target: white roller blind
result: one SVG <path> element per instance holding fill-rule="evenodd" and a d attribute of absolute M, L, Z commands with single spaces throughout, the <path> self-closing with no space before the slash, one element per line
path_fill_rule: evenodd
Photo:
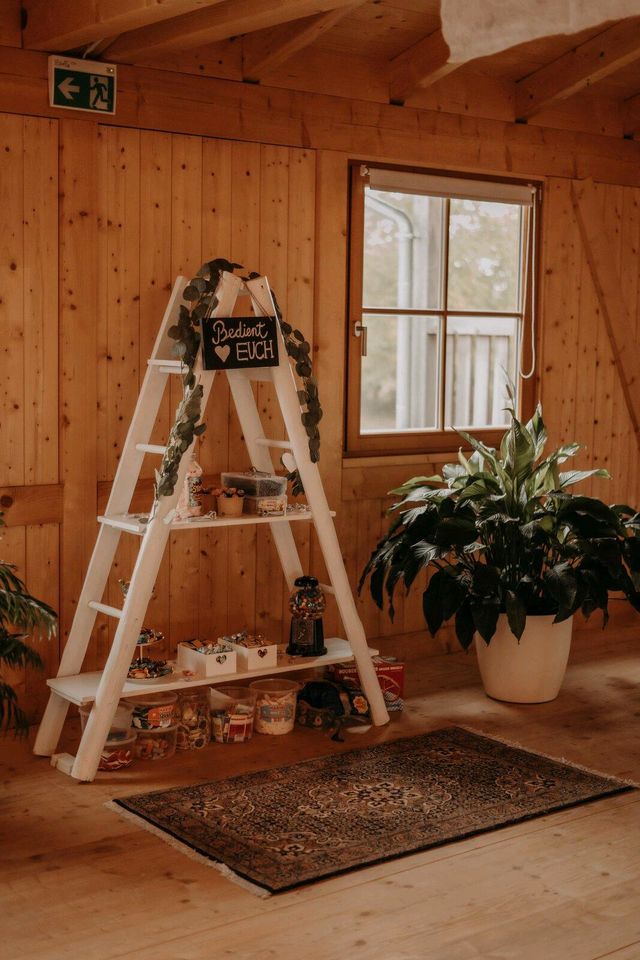
<path fill-rule="evenodd" d="M 499 202 L 532 206 L 535 190 L 530 184 L 513 184 L 480 180 L 415 173 L 379 168 L 368 168 L 369 186 L 374 190 L 397 193 L 424 194 L 433 196 Z"/>

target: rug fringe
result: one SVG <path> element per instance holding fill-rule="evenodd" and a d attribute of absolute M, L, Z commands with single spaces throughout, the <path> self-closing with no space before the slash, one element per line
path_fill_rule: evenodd
<path fill-rule="evenodd" d="M 117 813 L 120 817 L 144 829 L 189 858 L 203 865 L 214 869 L 223 876 L 254 895 L 264 899 L 272 898 L 272 893 L 264 888 L 240 876 L 225 864 L 204 855 L 195 850 L 187 844 L 172 836 L 165 831 L 123 807 L 115 801 L 111 800 L 104 803 L 106 808 Z"/>
<path fill-rule="evenodd" d="M 536 749 L 526 747 L 521 744 L 502 736 L 486 732 L 473 727 L 461 724 L 454 725 L 470 733 L 500 742 L 507 746 L 521 750 L 527 753 L 540 756 L 552 761 L 573 767 L 591 775 L 596 776 L 640 790 L 640 784 L 635 781 L 602 772 L 578 763 L 570 759 L 549 754 Z"/>

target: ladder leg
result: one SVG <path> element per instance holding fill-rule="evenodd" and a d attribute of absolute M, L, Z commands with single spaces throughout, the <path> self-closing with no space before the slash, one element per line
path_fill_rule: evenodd
<path fill-rule="evenodd" d="M 74 778 L 86 782 L 94 779 L 98 766 L 102 749 L 108 734 L 122 691 L 158 572 L 170 532 L 170 526 L 164 522 L 164 516 L 156 516 L 145 533 L 135 565 L 120 621 L 97 690 L 94 705 L 88 718 L 71 773 Z"/>
<path fill-rule="evenodd" d="M 128 512 L 145 453 L 137 448 L 137 444 L 148 442 L 166 386 L 167 376 L 156 367 L 149 367 L 146 372 L 113 483 L 106 511 L 107 515 Z M 89 600 L 101 600 L 109 575 L 121 532 L 113 528 L 102 526 L 98 535 L 76 610 L 71 630 L 61 660 L 57 677 L 77 675 L 81 670 L 96 618 L 96 611 L 88 606 Z M 68 710 L 68 702 L 52 692 L 36 737 L 34 754 L 49 756 L 55 752 Z M 187 281 L 184 277 L 178 277 L 174 285 L 154 347 L 152 357 L 157 359 L 161 352 L 170 357 L 171 343 L 166 332 L 177 315 L 182 294 Z"/>
<path fill-rule="evenodd" d="M 364 691 L 369 701 L 373 723 L 378 726 L 387 723 L 389 718 L 384 699 L 370 655 L 365 632 L 359 616 L 344 564 L 338 540 L 318 468 L 310 459 L 306 433 L 302 425 L 295 381 L 287 356 L 284 340 L 279 332 L 280 364 L 272 369 L 272 378 L 294 456 L 311 510 L 320 545 L 348 640 L 354 656 Z M 246 283 L 254 296 L 254 313 L 258 302 L 263 313 L 274 314 L 275 310 L 268 285 L 263 277 Z"/>
<path fill-rule="evenodd" d="M 68 639 L 62 655 L 57 675 L 61 677 L 75 675 L 81 671 L 84 659 L 94 626 L 97 612 L 88 606 L 89 601 L 101 598 L 108 578 L 120 537 L 121 531 L 113 528 L 101 526 L 87 574 L 77 605 Z M 35 755 L 50 756 L 55 752 L 67 714 L 69 703 L 52 691 L 35 740 L 34 751 Z"/>

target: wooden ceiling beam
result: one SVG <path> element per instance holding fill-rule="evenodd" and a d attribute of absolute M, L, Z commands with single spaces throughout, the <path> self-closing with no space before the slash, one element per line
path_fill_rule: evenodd
<path fill-rule="evenodd" d="M 626 20 L 616 24 L 595 37 L 572 49 L 556 60 L 542 67 L 516 84 L 516 118 L 527 119 L 554 103 L 565 99 L 640 59 L 640 29 L 637 23 Z"/>
<path fill-rule="evenodd" d="M 350 6 L 353 0 L 225 0 L 214 8 L 199 10 L 152 26 L 140 28 L 122 36 L 105 51 L 105 57 L 116 62 L 133 62 L 201 46 L 339 8 Z"/>
<path fill-rule="evenodd" d="M 404 103 L 407 97 L 417 89 L 427 87 L 459 67 L 460 64 L 449 62 L 450 50 L 440 29 L 434 33 L 420 40 L 415 44 L 392 59 L 389 64 L 389 98 L 392 103 Z"/>
<path fill-rule="evenodd" d="M 248 35 L 245 39 L 243 47 L 243 77 L 247 80 L 258 81 L 267 73 L 276 69 L 298 52 L 309 46 L 357 7 L 362 5 L 367 0 L 351 0 L 351 2 L 332 10 L 274 28 L 266 38 L 262 35 Z"/>
<path fill-rule="evenodd" d="M 23 35 L 23 46 L 30 49 L 53 51 L 75 50 L 94 42 L 187 13 L 221 2 L 221 0 L 55 0 L 25 0 L 24 4 L 27 20 Z"/>

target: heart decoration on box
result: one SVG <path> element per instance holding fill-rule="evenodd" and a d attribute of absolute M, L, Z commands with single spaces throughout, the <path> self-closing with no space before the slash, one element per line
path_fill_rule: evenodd
<path fill-rule="evenodd" d="M 224 346 L 215 346 L 215 352 L 219 357 L 224 364 L 227 360 L 231 351 L 229 344 Z"/>
<path fill-rule="evenodd" d="M 267 650 L 263 648 L 262 648 L 258 650 L 258 655 L 260 658 L 264 658 L 267 654 Z"/>

